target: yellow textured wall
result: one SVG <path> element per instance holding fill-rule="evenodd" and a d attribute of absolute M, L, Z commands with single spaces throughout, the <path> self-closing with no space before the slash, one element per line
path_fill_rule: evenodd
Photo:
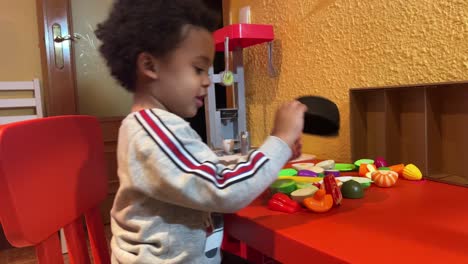
<path fill-rule="evenodd" d="M 36 1 L 30 0 L 20 0 L 14 1 L 0 0 L 0 81 L 30 81 L 37 77 L 42 82 L 42 76 L 37 19 L 36 6 Z M 33 114 L 34 111 L 30 109 L 1 109 L 0 116 L 16 115 Z M 16 98 L 20 96 L 29 96 L 19 92 L 0 93 L 0 98 Z"/>
<path fill-rule="evenodd" d="M 34 78 L 42 79 L 38 29 L 36 9 L 36 1 L 30 0 L 16 0 L 14 1 L 0 0 L 0 81 L 8 81 L 31 80 Z"/>
<path fill-rule="evenodd" d="M 267 70 L 267 52 L 266 45 L 255 46 L 247 49 L 244 54 L 246 81 L 248 124 L 251 131 L 253 144 L 260 144 L 272 127 L 274 111 L 280 103 L 304 95 L 321 95 L 336 101 L 341 113 L 341 130 L 338 138 L 325 139 L 312 136 L 304 136 L 304 152 L 315 154 L 320 157 L 348 161 L 350 157 L 349 120 L 349 106 L 348 89 L 355 87 L 368 87 L 468 80 L 468 0 L 441 1 L 423 0 L 368 1 L 352 0 L 339 1 L 329 0 L 225 0 L 225 7 L 229 8 L 230 17 L 227 22 L 237 23 L 239 7 L 251 5 L 252 23 L 272 24 L 275 30 L 274 61 L 279 73 L 277 77 L 269 76 Z"/>

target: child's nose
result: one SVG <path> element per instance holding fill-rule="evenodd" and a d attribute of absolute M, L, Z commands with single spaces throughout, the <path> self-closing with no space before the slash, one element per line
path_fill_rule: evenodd
<path fill-rule="evenodd" d="M 211 79 L 209 75 L 207 75 L 209 74 L 205 75 L 202 81 L 202 86 L 206 88 L 208 88 L 209 87 L 211 83 Z"/>

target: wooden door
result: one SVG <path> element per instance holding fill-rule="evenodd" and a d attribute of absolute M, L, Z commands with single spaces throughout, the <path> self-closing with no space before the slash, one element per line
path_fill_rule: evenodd
<path fill-rule="evenodd" d="M 80 111 L 77 87 L 77 75 L 74 52 L 75 46 L 77 42 L 73 40 L 74 34 L 72 26 L 72 4 L 71 0 L 37 0 L 38 19 L 39 31 L 43 39 L 41 42 L 41 53 L 42 67 L 44 75 L 45 105 L 46 114 L 49 116 L 73 114 L 85 114 L 94 115 L 93 113 Z M 106 160 L 108 164 L 109 186 L 109 193 L 108 197 L 102 206 L 102 215 L 105 223 L 109 223 L 109 214 L 116 191 L 118 187 L 118 181 L 116 169 L 116 149 L 118 129 L 124 116 L 118 115 L 116 116 L 98 116 L 102 127 Z M 57 37 L 57 29 L 62 37 L 70 36 L 72 39 L 59 42 L 53 40 Z M 58 45 L 61 49 L 56 49 Z"/>

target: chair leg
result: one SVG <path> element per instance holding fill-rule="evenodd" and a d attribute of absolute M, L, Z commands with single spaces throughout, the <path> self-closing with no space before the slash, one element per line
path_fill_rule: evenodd
<path fill-rule="evenodd" d="M 247 255 L 248 247 L 244 242 L 240 241 L 240 256 L 245 259 L 247 259 L 248 256 Z"/>
<path fill-rule="evenodd" d="M 60 243 L 59 238 L 57 234 L 53 234 L 53 235 L 44 241 L 39 244 L 35 247 L 38 260 L 38 264 L 48 264 L 52 263 L 57 264 L 63 264 L 63 257 L 60 253 Z"/>
<path fill-rule="evenodd" d="M 71 263 L 82 264 L 90 264 L 91 262 L 89 256 L 88 248 L 86 242 L 86 235 L 84 229 L 83 222 L 80 216 L 71 223 L 64 227 L 64 231 L 67 241 L 67 245 L 69 253 L 68 254 Z"/>
<path fill-rule="evenodd" d="M 107 264 L 111 263 L 110 258 L 109 250 L 102 220 L 100 213 L 99 208 L 93 208 L 85 213 L 85 217 L 88 230 L 88 235 L 90 242 L 93 258 L 95 264 Z"/>
<path fill-rule="evenodd" d="M 63 228 L 61 229 L 60 230 L 60 238 L 61 250 L 62 254 L 64 254 L 68 253 L 68 247 L 67 249 L 66 239 Z"/>

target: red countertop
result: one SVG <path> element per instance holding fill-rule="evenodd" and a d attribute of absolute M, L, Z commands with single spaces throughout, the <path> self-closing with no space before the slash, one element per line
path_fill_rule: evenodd
<path fill-rule="evenodd" d="M 415 182 L 399 179 L 396 185 L 390 188 L 380 188 L 374 185 L 366 189 L 364 199 L 344 199 L 342 205 L 322 214 L 305 210 L 294 214 L 288 214 L 269 210 L 265 205 L 266 197 L 260 197 L 249 206 L 235 214 L 226 216 L 225 230 L 235 238 L 258 250 L 264 254 L 284 263 L 432 263 L 442 261 L 446 263 L 468 263 L 468 188 L 423 180 Z"/>

